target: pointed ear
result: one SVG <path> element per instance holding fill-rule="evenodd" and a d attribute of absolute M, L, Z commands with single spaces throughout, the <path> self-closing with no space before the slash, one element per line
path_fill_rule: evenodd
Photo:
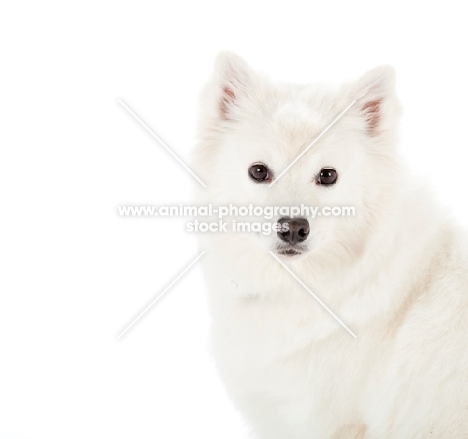
<path fill-rule="evenodd" d="M 395 72 L 393 68 L 389 66 L 380 66 L 368 72 L 358 81 L 357 92 L 357 106 L 361 114 L 365 121 L 366 132 L 369 136 L 374 137 L 378 136 L 389 129 L 393 128 L 398 111 L 398 105 L 395 92 Z"/>
<path fill-rule="evenodd" d="M 241 100 L 247 97 L 249 89 L 252 84 L 252 73 L 246 62 L 241 58 L 233 53 L 227 52 L 221 52 L 218 56 L 215 62 L 215 69 L 214 78 L 216 90 L 215 94 L 217 101 L 217 106 L 219 117 L 226 120 L 234 119 L 235 110 Z"/>

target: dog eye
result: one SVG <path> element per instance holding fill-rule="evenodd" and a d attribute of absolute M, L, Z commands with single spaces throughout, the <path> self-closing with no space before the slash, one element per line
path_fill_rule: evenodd
<path fill-rule="evenodd" d="M 255 164 L 250 167 L 248 172 L 249 172 L 250 179 L 251 178 L 255 181 L 259 183 L 266 182 L 270 180 L 271 178 L 271 173 L 267 166 L 263 164 L 259 163 L 260 164 Z"/>
<path fill-rule="evenodd" d="M 338 175 L 337 171 L 333 168 L 322 168 L 319 174 L 316 179 L 317 183 L 317 184 L 326 185 L 332 185 L 336 183 L 338 176 Z"/>

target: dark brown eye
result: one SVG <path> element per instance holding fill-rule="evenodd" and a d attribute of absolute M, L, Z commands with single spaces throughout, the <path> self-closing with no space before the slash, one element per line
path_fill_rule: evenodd
<path fill-rule="evenodd" d="M 317 184 L 326 185 L 332 185 L 336 183 L 338 176 L 338 175 L 337 171 L 333 168 L 322 168 L 316 180 L 317 180 Z"/>
<path fill-rule="evenodd" d="M 263 164 L 259 163 L 260 164 L 255 164 L 250 167 L 248 173 L 249 171 L 249 176 L 255 181 L 259 183 L 266 182 L 268 182 L 271 178 L 271 173 L 267 166 Z"/>

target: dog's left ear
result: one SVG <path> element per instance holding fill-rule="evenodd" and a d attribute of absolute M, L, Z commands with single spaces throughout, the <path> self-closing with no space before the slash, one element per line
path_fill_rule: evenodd
<path fill-rule="evenodd" d="M 366 133 L 373 138 L 394 127 L 395 122 L 398 111 L 398 107 L 395 90 L 395 70 L 389 66 L 380 66 L 368 72 L 358 81 L 356 97 L 357 101 L 356 104 L 365 122 Z"/>

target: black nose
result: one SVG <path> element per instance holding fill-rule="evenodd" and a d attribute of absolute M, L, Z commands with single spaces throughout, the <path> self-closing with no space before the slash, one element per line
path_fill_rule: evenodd
<path fill-rule="evenodd" d="M 296 218 L 292 219 L 288 218 L 281 218 L 278 222 L 282 229 L 277 232 L 278 237 L 282 240 L 292 245 L 302 242 L 306 240 L 309 234 L 309 224 L 307 219 L 301 218 Z M 288 231 L 283 231 L 286 224 L 289 226 Z"/>

